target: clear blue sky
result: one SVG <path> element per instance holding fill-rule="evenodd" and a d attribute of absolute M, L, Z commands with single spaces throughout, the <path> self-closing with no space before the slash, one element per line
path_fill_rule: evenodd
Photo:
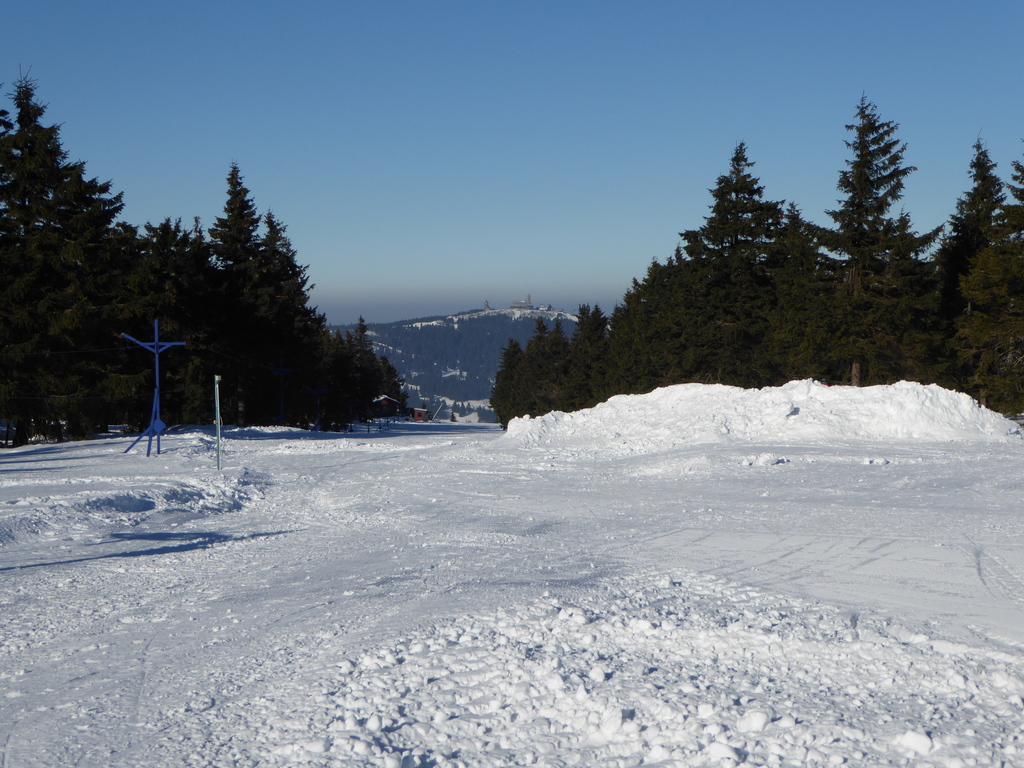
<path fill-rule="evenodd" d="M 1024 3 L 873 0 L 851 3 L 740 0 L 599 2 L 561 0 L 368 2 L 50 2 L 9 2 L 1 13 L 0 82 L 6 95 L 21 72 L 29 71 L 70 156 L 125 195 L 124 220 L 133 223 L 199 216 L 207 228 L 223 208 L 229 164 L 237 161 L 257 207 L 281 218 L 316 287 L 313 298 L 331 322 L 385 321 L 510 302 L 525 297 L 571 310 L 584 301 L 610 309 L 652 260 L 670 256 L 682 230 L 699 226 L 708 212 L 709 191 L 742 140 L 769 197 L 795 202 L 812 221 L 830 223 L 823 211 L 836 207 L 836 178 L 849 154 L 843 142 L 862 93 L 876 104 L 882 119 L 898 121 L 908 163 L 917 166 L 902 201 L 919 231 L 942 225 L 969 184 L 967 172 L 974 142 L 980 135 L 1006 179 L 1011 160 L 1024 158 L 1024 105 L 1020 37 L 1024 24 Z"/>

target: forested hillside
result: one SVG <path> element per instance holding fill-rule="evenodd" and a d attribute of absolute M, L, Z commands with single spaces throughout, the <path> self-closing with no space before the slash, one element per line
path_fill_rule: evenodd
<path fill-rule="evenodd" d="M 286 234 L 286 226 L 271 213 L 258 212 L 237 165 L 229 167 L 225 208 L 209 228 L 170 220 L 136 226 L 118 220 L 124 202 L 111 183 L 87 177 L 84 162 L 70 160 L 61 143 L 59 125 L 46 125 L 34 82 L 24 77 L 14 84 L 13 111 L 0 109 L 0 353 L 0 441 L 22 444 L 32 438 L 59 439 L 89 435 L 114 422 L 140 428 L 151 421 L 154 357 L 128 337 L 153 344 L 154 321 L 159 321 L 160 342 L 186 342 L 164 350 L 161 362 L 162 421 L 166 423 L 210 423 L 213 419 L 213 375 L 220 375 L 224 419 L 229 423 L 341 426 L 371 413 L 372 400 L 383 393 L 401 399 L 401 384 L 392 365 L 375 355 L 364 332 L 332 333 L 309 300 L 308 276 Z"/>
<path fill-rule="evenodd" d="M 700 228 L 683 232 L 674 253 L 664 262 L 654 261 L 643 278 L 635 279 L 610 317 L 581 315 L 577 335 L 570 341 L 540 332 L 523 348 L 519 341 L 506 344 L 491 401 L 503 423 L 516 416 L 589 406 L 617 393 L 643 393 L 664 385 L 693 382 L 759 387 L 807 378 L 861 386 L 908 380 L 939 384 L 966 392 L 990 407 L 1014 414 L 1024 409 L 1024 163 L 1013 161 L 1010 182 L 1001 180 L 983 142 L 977 141 L 969 171 L 970 185 L 944 228 L 919 233 L 901 202 L 907 177 L 917 169 L 905 162 L 906 145 L 897 138 L 898 124 L 881 119 L 874 104 L 863 97 L 847 130 L 849 158 L 838 176 L 838 206 L 825 212 L 833 224 L 828 228 L 810 223 L 794 203 L 767 198 L 744 143 L 737 145 L 726 170 L 711 190 L 710 213 Z"/>
<path fill-rule="evenodd" d="M 450 413 L 453 406 L 458 418 L 465 418 L 475 413 L 480 420 L 494 421 L 494 413 L 483 403 L 489 399 L 500 360 L 500 347 L 514 338 L 524 345 L 534 332 L 538 319 L 552 326 L 557 322 L 570 333 L 575 327 L 575 316 L 558 310 L 517 308 L 473 310 L 452 315 L 367 325 L 368 334 L 378 353 L 387 357 L 404 378 L 409 394 L 410 406 L 425 403 L 432 413 L 442 406 L 442 413 Z M 352 331 L 351 326 L 340 330 Z"/>

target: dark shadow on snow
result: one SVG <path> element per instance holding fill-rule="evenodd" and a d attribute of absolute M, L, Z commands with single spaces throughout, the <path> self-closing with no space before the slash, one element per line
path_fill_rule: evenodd
<path fill-rule="evenodd" d="M 496 424 L 478 423 L 453 423 L 441 421 L 421 422 L 396 421 L 383 425 L 375 423 L 354 423 L 348 432 L 315 432 L 296 429 L 276 428 L 248 428 L 226 427 L 222 433 L 222 439 L 226 442 L 237 440 L 251 441 L 264 440 L 285 440 L 324 441 L 376 438 L 382 439 L 407 435 L 451 435 L 464 434 L 468 432 L 485 433 L 496 431 L 500 428 Z M 206 428 L 192 430 L 207 432 Z"/>
<path fill-rule="evenodd" d="M 256 533 L 240 536 L 233 536 L 213 531 L 203 532 L 117 532 L 110 534 L 107 540 L 93 543 L 86 546 L 100 546 L 133 541 L 168 542 L 163 545 L 128 551 L 123 551 L 66 560 L 0 567 L 0 572 L 78 563 L 106 559 L 145 557 L 184 552 L 211 547 L 218 544 L 283 535 L 294 531 L 283 530 L 270 532 Z"/>

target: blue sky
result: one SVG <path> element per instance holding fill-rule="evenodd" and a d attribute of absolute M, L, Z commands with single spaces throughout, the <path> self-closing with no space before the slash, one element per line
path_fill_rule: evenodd
<path fill-rule="evenodd" d="M 838 196 L 835 183 L 848 155 L 844 140 L 862 94 L 877 105 L 881 118 L 898 122 L 908 164 L 916 166 L 902 203 L 919 231 L 943 224 L 966 189 L 973 142 L 980 136 L 1006 179 L 1011 161 L 1024 158 L 1024 102 L 1019 59 L 1024 3 L 873 0 L 859 3 L 716 1 L 314 2 L 34 2 L 4 8 L 0 76 L 5 95 L 21 72 L 29 71 L 71 158 L 125 194 L 124 220 L 134 223 L 199 216 L 207 228 L 223 208 L 229 164 L 237 161 L 257 207 L 282 220 L 315 285 L 314 300 L 331 322 L 386 321 L 511 302 L 530 293 L 536 302 L 572 309 L 584 302 L 610 309 L 653 260 L 670 256 L 682 230 L 699 226 L 708 212 L 709 192 L 741 140 L 769 198 L 795 202 L 809 219 L 825 224 Z"/>

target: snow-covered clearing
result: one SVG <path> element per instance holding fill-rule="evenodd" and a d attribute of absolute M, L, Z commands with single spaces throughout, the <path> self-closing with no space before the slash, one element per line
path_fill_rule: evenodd
<path fill-rule="evenodd" d="M 209 431 L 182 431 L 165 437 L 163 455 L 123 454 L 126 438 L 0 452 L 0 766 L 383 766 L 1024 765 L 1024 527 L 1021 519 L 1024 443 L 1014 425 L 950 392 L 917 385 L 852 389 L 798 382 L 760 391 L 689 385 L 613 400 L 589 411 L 516 421 L 505 434 L 485 424 L 402 424 L 380 434 L 320 435 L 277 429 L 227 431 L 223 472 L 216 472 Z"/>

